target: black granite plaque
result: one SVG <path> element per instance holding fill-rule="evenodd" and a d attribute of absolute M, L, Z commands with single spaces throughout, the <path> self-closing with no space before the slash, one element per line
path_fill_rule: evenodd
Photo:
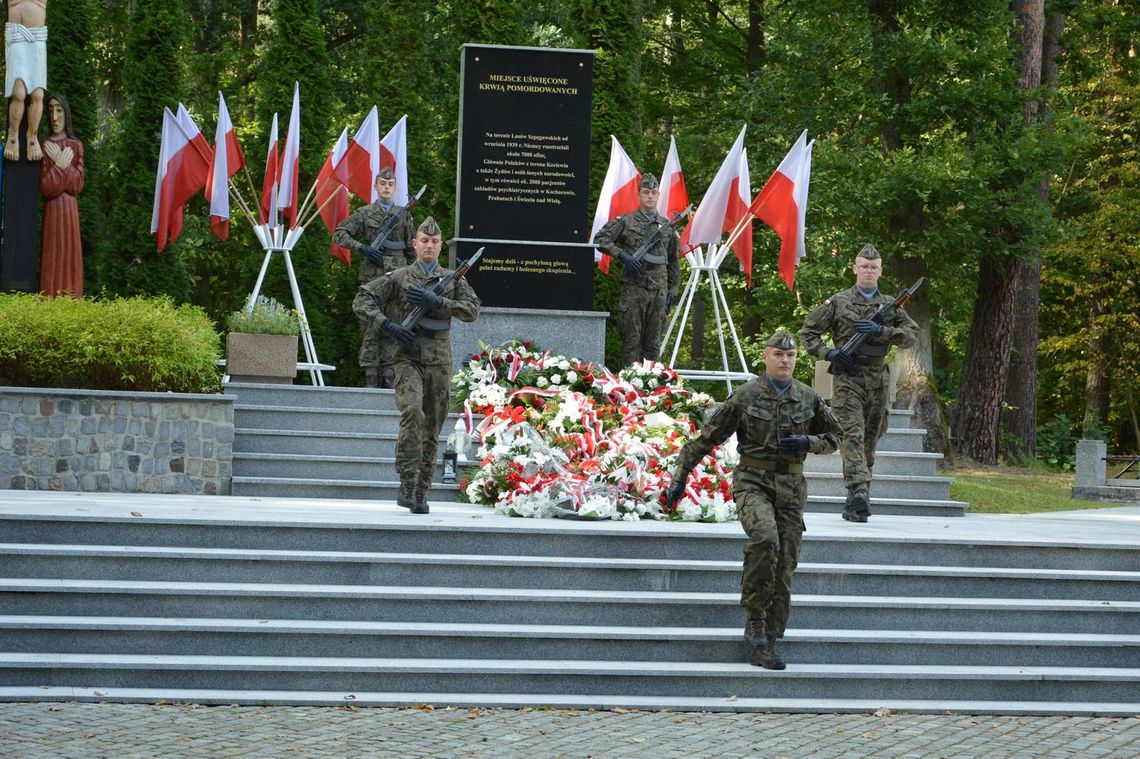
<path fill-rule="evenodd" d="M 456 229 L 460 257 L 466 258 L 482 244 L 489 248 L 482 264 L 468 276 L 485 305 L 523 308 L 592 309 L 593 252 L 583 245 L 589 233 L 588 187 L 593 51 L 466 45 L 462 46 L 462 83 Z M 520 241 L 541 244 L 508 245 Z"/>

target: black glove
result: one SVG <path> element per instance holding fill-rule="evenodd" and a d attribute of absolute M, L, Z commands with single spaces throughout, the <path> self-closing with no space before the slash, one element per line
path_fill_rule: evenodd
<path fill-rule="evenodd" d="M 370 262 L 377 266 L 383 267 L 384 263 L 383 253 L 378 249 L 370 245 L 362 245 L 360 251 Z"/>
<path fill-rule="evenodd" d="M 824 358 L 833 365 L 837 365 L 848 373 L 854 373 L 855 368 L 853 359 L 851 355 L 842 349 L 830 349 Z"/>
<path fill-rule="evenodd" d="M 443 297 L 431 290 L 426 289 L 417 285 L 412 285 L 407 292 L 407 299 L 409 303 L 415 306 L 422 306 L 428 311 L 433 311 L 441 307 L 444 304 Z"/>
<path fill-rule="evenodd" d="M 640 263 L 633 258 L 631 254 L 623 250 L 619 250 L 616 255 L 623 264 L 628 272 L 635 278 L 639 278 L 643 274 L 643 269 Z"/>
<path fill-rule="evenodd" d="M 779 442 L 779 448 L 781 452 L 792 453 L 806 453 L 809 449 L 809 439 L 806 435 L 790 435 L 782 437 Z"/>
<path fill-rule="evenodd" d="M 667 312 L 671 307 L 676 299 L 676 293 L 674 290 L 670 290 L 667 292 L 665 306 Z"/>
<path fill-rule="evenodd" d="M 855 320 L 855 330 L 860 333 L 865 333 L 875 337 L 882 335 L 884 331 L 884 326 L 870 319 Z"/>
<path fill-rule="evenodd" d="M 672 482 L 667 490 L 665 507 L 669 510 L 673 509 L 683 496 L 687 480 L 690 474 L 690 470 L 679 470 L 673 474 Z"/>
<path fill-rule="evenodd" d="M 383 323 L 381 327 L 382 331 L 390 337 L 396 340 L 405 347 L 411 350 L 416 348 L 417 342 L 413 331 L 405 327 L 400 322 L 390 319 Z"/>

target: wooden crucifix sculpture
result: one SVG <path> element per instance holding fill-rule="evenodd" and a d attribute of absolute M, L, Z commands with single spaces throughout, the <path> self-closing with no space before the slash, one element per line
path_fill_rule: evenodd
<path fill-rule="evenodd" d="M 43 155 L 37 136 L 42 115 L 44 94 L 47 84 L 47 53 L 46 0 L 8 0 L 8 18 L 5 28 L 5 93 L 9 101 L 9 121 L 4 153 L 5 158 L 12 161 L 19 160 L 18 130 L 27 110 L 26 138 L 26 157 L 28 161 L 39 161 Z"/>

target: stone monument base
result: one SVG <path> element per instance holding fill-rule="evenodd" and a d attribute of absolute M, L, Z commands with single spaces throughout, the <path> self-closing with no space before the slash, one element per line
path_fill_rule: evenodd
<path fill-rule="evenodd" d="M 451 338 L 455 372 L 465 366 L 472 354 L 480 351 L 479 342 L 493 347 L 509 340 L 529 340 L 542 349 L 588 362 L 603 363 L 605 355 L 605 326 L 609 312 L 483 307 L 477 320 L 470 323 L 452 319 Z"/>

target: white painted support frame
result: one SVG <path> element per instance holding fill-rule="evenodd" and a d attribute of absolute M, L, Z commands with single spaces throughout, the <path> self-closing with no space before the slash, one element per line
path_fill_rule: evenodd
<path fill-rule="evenodd" d="M 719 267 L 731 250 L 731 236 L 729 242 L 717 247 L 706 256 L 704 247 L 697 248 L 684 256 L 690 265 L 690 275 L 678 302 L 679 307 L 675 309 L 662 343 L 661 354 L 665 353 L 676 326 L 677 329 L 668 363 L 684 378 L 695 380 L 723 380 L 731 393 L 734 382 L 744 382 L 756 377 L 749 370 L 718 272 Z M 718 370 L 686 369 L 677 367 L 676 363 L 694 298 L 703 274 L 708 277 L 713 311 L 716 321 L 722 368 Z M 730 369 L 729 353 L 725 338 L 725 324 L 739 363 L 740 371 Z"/>

